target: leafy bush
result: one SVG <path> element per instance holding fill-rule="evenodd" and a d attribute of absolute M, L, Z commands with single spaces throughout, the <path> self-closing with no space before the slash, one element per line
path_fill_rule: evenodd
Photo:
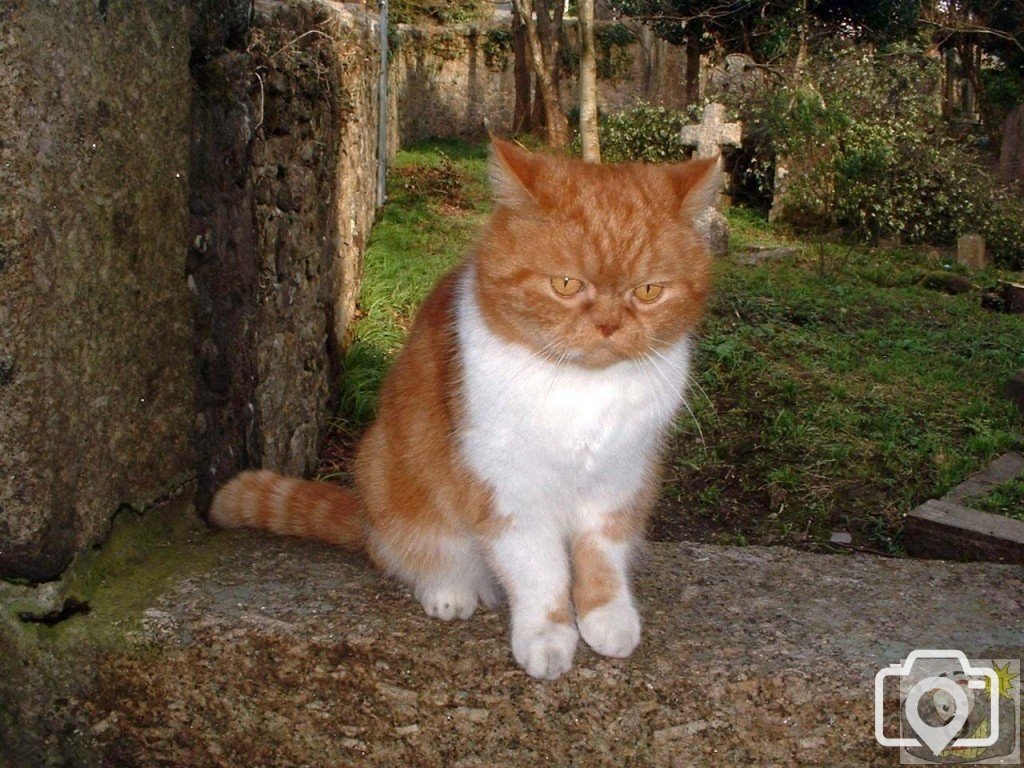
<path fill-rule="evenodd" d="M 1024 217 L 1021 212 L 1024 208 L 1024 194 L 1020 194 L 1021 190 L 999 190 L 994 195 L 980 232 L 986 237 L 986 244 L 998 263 L 1009 269 L 1024 270 Z"/>
<path fill-rule="evenodd" d="M 746 170 L 766 197 L 774 184 L 774 167 L 781 157 L 786 159 L 789 168 L 784 217 L 798 227 L 818 230 L 845 229 L 850 235 L 869 242 L 894 237 L 909 243 L 952 243 L 961 233 L 978 232 L 985 234 L 997 262 L 1009 266 L 1024 264 L 1024 217 L 1013 213 L 1013 197 L 996 189 L 988 167 L 990 161 L 948 136 L 939 115 L 934 86 L 938 83 L 938 63 L 908 45 L 873 51 L 846 44 L 819 52 L 817 62 L 809 68 L 808 81 L 798 87 L 782 86 L 765 92 L 753 105 L 746 105 L 744 141 L 750 160 Z"/>
<path fill-rule="evenodd" d="M 641 161 L 648 162 L 670 162 L 683 160 L 687 157 L 688 149 L 680 140 L 680 130 L 690 120 L 685 112 L 641 103 L 629 110 L 602 116 L 599 125 L 599 137 L 603 162 Z"/>

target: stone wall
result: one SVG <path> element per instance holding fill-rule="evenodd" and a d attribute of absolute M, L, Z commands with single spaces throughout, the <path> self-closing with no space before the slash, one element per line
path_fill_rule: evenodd
<path fill-rule="evenodd" d="M 485 117 L 493 131 L 504 134 L 511 130 L 515 94 L 509 22 L 497 22 L 488 24 L 451 26 L 443 28 L 415 28 L 400 24 L 392 53 L 390 79 L 392 93 L 393 139 L 403 146 L 433 136 L 456 136 L 475 137 L 483 134 Z M 654 37 L 645 27 L 630 29 L 619 23 L 598 23 L 599 109 L 613 111 L 640 101 L 680 108 L 685 104 L 685 50 Z M 562 83 L 563 103 L 567 108 L 577 103 L 577 35 L 575 21 L 565 21 L 566 67 Z"/>
<path fill-rule="evenodd" d="M 4 0 L 0 12 L 0 407 L 0 577 L 43 579 L 57 575 L 76 552 L 103 539 L 113 513 L 122 505 L 143 508 L 193 474 L 193 381 L 191 301 L 185 283 L 189 73 L 188 8 L 173 0 L 126 2 Z"/>
<path fill-rule="evenodd" d="M 342 340 L 353 312 L 364 246 L 375 208 L 377 21 L 360 7 L 320 0 L 72 1 L 55 5 L 44 0 L 12 0 L 0 6 L 0 412 L 0 577 L 34 581 L 58 577 L 76 553 L 102 541 L 118 509 L 144 510 L 198 478 L 200 510 L 216 486 L 245 466 L 265 466 L 295 475 L 310 472 L 327 424 Z"/>
<path fill-rule="evenodd" d="M 194 100 L 189 283 L 196 296 L 200 507 L 204 507 L 212 491 L 242 468 L 259 465 L 294 475 L 306 474 L 314 464 L 327 421 L 338 353 L 354 308 L 364 242 L 373 216 L 376 187 L 376 58 L 373 20 L 357 9 L 326 2 L 264 2 L 260 0 L 245 50 L 227 50 L 193 66 L 197 87 Z"/>

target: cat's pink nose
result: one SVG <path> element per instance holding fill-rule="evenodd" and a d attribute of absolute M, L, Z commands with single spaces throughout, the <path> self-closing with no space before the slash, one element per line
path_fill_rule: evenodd
<path fill-rule="evenodd" d="M 597 324 L 597 328 L 605 338 L 609 337 L 618 329 L 619 325 L 603 324 Z"/>

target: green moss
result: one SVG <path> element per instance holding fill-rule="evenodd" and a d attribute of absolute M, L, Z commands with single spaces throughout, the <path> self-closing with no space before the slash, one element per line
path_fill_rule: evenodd
<path fill-rule="evenodd" d="M 37 643 L 55 651 L 71 647 L 87 638 L 91 647 L 121 644 L 126 632 L 136 628 L 144 609 L 151 605 L 174 577 L 203 573 L 219 559 L 223 540 L 213 536 L 184 499 L 159 506 L 143 515 L 125 508 L 116 515 L 109 535 L 102 547 L 87 551 L 78 557 L 59 582 L 31 587 L 6 587 L 0 594 L 0 634 Z M 80 611 L 66 610 L 67 617 L 55 622 L 51 619 L 63 609 L 76 605 L 83 606 Z"/>
<path fill-rule="evenodd" d="M 625 76 L 628 72 L 632 62 L 629 51 L 630 47 L 637 39 L 636 34 L 626 25 L 618 23 L 603 25 L 595 25 L 595 37 L 597 72 L 599 78 L 613 82 Z"/>
<path fill-rule="evenodd" d="M 502 71 L 506 66 L 513 48 L 513 37 L 510 27 L 492 27 L 486 31 L 481 48 L 486 66 L 490 69 L 496 71 Z"/>

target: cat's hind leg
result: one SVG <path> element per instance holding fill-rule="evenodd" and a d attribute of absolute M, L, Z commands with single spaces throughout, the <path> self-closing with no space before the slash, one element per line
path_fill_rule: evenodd
<path fill-rule="evenodd" d="M 442 620 L 467 619 L 472 616 L 480 602 L 492 607 L 498 603 L 496 588 L 490 572 L 471 535 L 447 526 L 432 526 L 428 529 L 415 526 L 391 526 L 388 531 L 371 530 L 366 544 L 371 557 L 381 569 L 410 585 L 426 614 Z"/>

